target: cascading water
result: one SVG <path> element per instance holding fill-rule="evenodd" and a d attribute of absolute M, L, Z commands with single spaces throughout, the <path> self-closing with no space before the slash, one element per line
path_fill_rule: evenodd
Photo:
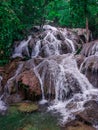
<path fill-rule="evenodd" d="M 42 96 L 42 101 L 41 99 L 40 104 L 44 104 L 47 103 L 47 99 L 46 101 L 44 93 L 44 89 L 43 85 L 44 87 L 43 83 L 42 78 L 41 80 L 40 74 L 39 74 L 37 69 L 36 68 L 35 66 L 34 69 L 33 69 L 35 73 L 35 74 L 39 80 L 41 88 Z"/>
<path fill-rule="evenodd" d="M 28 49 L 29 43 L 32 39 L 30 35 L 27 41 L 22 41 L 15 49 L 13 56 L 12 55 L 13 58 L 18 56 L 23 57 L 23 53 L 24 49 L 28 51 L 27 56 L 30 55 L 32 59 L 33 58 L 42 57 L 43 59 L 41 62 L 36 65 L 33 65 L 32 69 L 34 70 L 35 74 L 39 80 L 41 88 L 42 94 L 42 101 L 46 101 L 46 99 L 52 102 L 50 103 L 52 104 L 49 108 L 49 110 L 55 110 L 58 112 L 60 112 L 63 117 L 62 122 L 65 123 L 75 118 L 75 113 L 77 113 L 83 110 L 84 108 L 83 106 L 85 102 L 92 99 L 94 94 L 96 98 L 97 101 L 98 90 L 94 89 L 94 87 L 90 84 L 88 80 L 79 70 L 73 53 L 75 52 L 76 45 L 74 43 L 78 41 L 73 42 L 72 35 L 72 34 L 65 29 L 57 28 L 53 27 L 49 25 L 46 25 L 43 27 L 44 31 L 38 37 L 37 35 L 37 40 L 33 41 L 31 56 L 29 53 L 28 55 L 29 51 Z M 7 85 L 10 83 L 8 82 L 13 80 L 12 79 L 16 77 L 19 73 L 18 72 L 15 76 L 8 80 Z M 51 101 L 51 92 L 54 97 L 55 97 L 54 101 Z M 48 94 L 48 98 L 46 98 L 47 96 Z"/>
<path fill-rule="evenodd" d="M 82 50 L 81 54 L 87 57 L 88 57 L 92 55 L 94 55 L 98 56 L 98 40 L 94 41 L 93 41 L 90 43 L 85 44 L 83 49 Z"/>
<path fill-rule="evenodd" d="M 75 46 L 76 46 L 72 39 L 71 40 L 72 35 L 68 33 L 67 35 L 67 31 L 66 29 L 56 28 L 49 25 L 45 25 L 44 27 L 43 25 L 43 29 L 46 30 L 41 34 L 39 36 L 35 36 L 35 42 L 31 35 L 28 38 L 28 40 L 22 40 L 24 41 L 20 42 L 20 44 L 15 46 L 13 55 L 12 56 L 13 58 L 20 57 L 24 57 L 24 53 L 25 55 L 25 56 L 33 58 L 39 56 L 44 57 L 48 57 L 52 55 L 56 55 L 63 54 L 70 52 L 75 52 Z M 32 50 L 31 55 L 28 49 L 29 45 L 29 44 L 30 40 L 32 44 Z M 65 47 L 65 51 L 64 49 Z"/>
<path fill-rule="evenodd" d="M 40 86 L 44 88 L 42 90 L 46 89 L 45 88 L 44 83 L 45 85 L 46 80 L 48 80 L 47 82 L 49 91 L 52 91 L 53 87 L 55 90 L 55 99 L 52 106 L 49 107 L 49 110 L 57 110 L 57 112 L 60 112 L 63 117 L 63 123 L 67 122 L 70 119 L 68 118 L 73 119 L 74 117 L 74 113 L 77 112 L 81 111 L 83 110 L 83 106 L 85 102 L 92 99 L 93 95 L 98 95 L 98 90 L 94 89 L 92 85 L 91 85 L 86 77 L 81 73 L 80 72 L 77 66 L 77 64 L 73 54 L 69 54 L 67 55 L 61 55 L 57 56 L 55 55 L 51 57 L 47 58 L 37 66 L 36 65 L 36 69 L 40 72 L 40 70 L 43 70 L 39 77 L 38 75 L 38 77 L 43 85 Z M 48 77 L 48 79 L 45 78 Z M 45 100 L 45 95 L 44 98 Z M 70 107 L 71 105 L 71 109 Z M 43 91 L 42 92 L 43 94 Z"/>
<path fill-rule="evenodd" d="M 38 56 L 40 51 L 41 45 L 41 41 L 40 40 L 38 41 L 37 42 L 33 50 L 32 51 L 31 57 L 33 58 Z"/>
<path fill-rule="evenodd" d="M 3 114 L 4 114 L 7 109 L 7 108 L 6 104 L 2 101 L 2 95 L 0 95 L 0 113 Z M 2 87 L 1 82 L 3 78 L 2 77 L 1 75 L 0 78 L 0 89 Z"/>
<path fill-rule="evenodd" d="M 20 74 L 21 71 L 23 66 L 23 63 L 20 63 L 14 75 L 14 76 L 9 79 L 4 87 L 4 92 L 1 96 L 0 94 L 0 114 L 4 114 L 7 110 L 7 106 L 3 100 L 3 98 L 4 98 L 9 94 L 11 93 L 8 91 L 10 87 L 14 86 L 14 81 L 15 81 L 18 74 Z M 1 88 L 1 84 L 2 78 L 0 75 L 0 86 Z"/>
<path fill-rule="evenodd" d="M 29 55 L 28 44 L 32 37 L 30 35 L 27 40 L 20 41 L 22 42 L 17 46 L 15 48 L 14 52 L 12 56 L 14 58 L 18 57 L 22 57 L 23 50 L 25 50 L 27 54 L 28 57 Z"/>
<path fill-rule="evenodd" d="M 0 76 L 0 88 L 1 86 L 2 76 Z"/>
<path fill-rule="evenodd" d="M 13 76 L 9 79 L 8 80 L 4 88 L 6 88 L 4 89 L 8 91 L 9 94 L 10 92 L 9 91 L 10 89 L 9 88 L 15 85 L 14 84 L 14 83 L 16 79 L 17 75 L 19 75 L 20 74 L 23 67 L 23 63 L 20 63 L 14 75 L 15 76 Z M 6 94 L 6 91 L 5 92 Z"/>

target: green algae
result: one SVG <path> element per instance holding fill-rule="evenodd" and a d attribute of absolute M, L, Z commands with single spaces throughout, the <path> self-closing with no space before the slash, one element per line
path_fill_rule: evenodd
<path fill-rule="evenodd" d="M 30 102 L 23 102 L 25 103 L 21 103 L 18 108 L 18 109 L 20 112 L 29 113 L 34 112 L 38 110 L 38 105 Z"/>
<path fill-rule="evenodd" d="M 18 111 L 18 108 L 16 104 L 15 106 L 11 106 L 9 109 L 9 113 L 8 111 L 7 115 L 3 116 L 0 116 L 0 130 L 60 130 L 59 126 L 57 125 L 57 121 L 50 113 L 44 112 L 39 112 L 39 111 L 32 113 L 22 113 Z"/>

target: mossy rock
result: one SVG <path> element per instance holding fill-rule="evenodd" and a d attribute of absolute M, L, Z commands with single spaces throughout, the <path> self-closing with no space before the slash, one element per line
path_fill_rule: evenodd
<path fill-rule="evenodd" d="M 18 111 L 24 113 L 29 113 L 34 112 L 38 110 L 38 105 L 30 102 L 23 102 L 25 103 L 20 103 L 18 107 Z"/>

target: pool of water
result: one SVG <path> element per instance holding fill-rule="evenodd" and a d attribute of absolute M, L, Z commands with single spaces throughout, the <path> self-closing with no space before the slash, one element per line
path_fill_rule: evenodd
<path fill-rule="evenodd" d="M 9 109 L 8 113 L 4 116 L 0 116 L 0 130 L 60 130 L 60 128 L 58 124 L 57 125 L 57 121 L 56 118 L 52 116 L 53 115 L 47 112 L 43 112 L 39 111 L 32 113 L 22 113 L 18 111 L 16 106 L 11 106 Z"/>

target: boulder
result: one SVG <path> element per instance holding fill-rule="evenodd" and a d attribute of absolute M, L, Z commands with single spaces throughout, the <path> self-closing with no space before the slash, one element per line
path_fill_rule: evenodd
<path fill-rule="evenodd" d="M 92 84 L 93 86 L 97 88 L 98 86 L 98 56 L 94 55 L 90 56 L 88 58 L 84 59 L 84 62 L 82 63 L 81 70 L 83 74 L 85 74 L 88 79 Z"/>
<path fill-rule="evenodd" d="M 6 95 L 6 97 L 4 97 L 5 102 L 9 104 L 17 103 L 22 102 L 25 97 L 24 96 L 22 92 L 18 92 L 20 93 L 10 94 L 11 95 Z"/>
<path fill-rule="evenodd" d="M 88 124 L 95 125 L 95 126 L 98 125 L 98 102 L 94 100 L 91 100 L 86 103 L 84 105 L 85 108 L 84 111 L 81 112 L 76 115 L 76 117 L 80 120 L 81 120 L 86 123 Z"/>
<path fill-rule="evenodd" d="M 21 58 L 16 58 L 18 59 L 14 59 L 14 60 L 9 62 L 9 64 L 5 65 L 4 70 L 4 72 L 2 76 L 3 76 L 3 81 L 2 82 L 4 87 L 6 83 L 8 79 L 9 79 L 14 76 L 20 62 Z"/>
<path fill-rule="evenodd" d="M 19 75 L 19 81 L 22 83 L 22 87 L 24 84 L 25 88 L 26 86 L 28 90 L 29 88 L 29 93 L 27 94 L 32 93 L 34 93 L 36 95 L 41 95 L 41 90 L 39 81 L 34 72 L 33 69 L 29 69 L 31 70 L 27 70 L 23 72 Z M 20 86 L 21 88 L 21 85 Z"/>
<path fill-rule="evenodd" d="M 81 50 L 81 54 L 87 57 L 93 55 L 97 55 L 98 57 L 98 40 L 96 40 L 89 43 L 86 43 L 83 47 L 82 52 Z"/>
<path fill-rule="evenodd" d="M 85 56 L 81 55 L 75 55 L 75 56 L 77 63 L 79 69 L 81 65 L 85 58 Z"/>

